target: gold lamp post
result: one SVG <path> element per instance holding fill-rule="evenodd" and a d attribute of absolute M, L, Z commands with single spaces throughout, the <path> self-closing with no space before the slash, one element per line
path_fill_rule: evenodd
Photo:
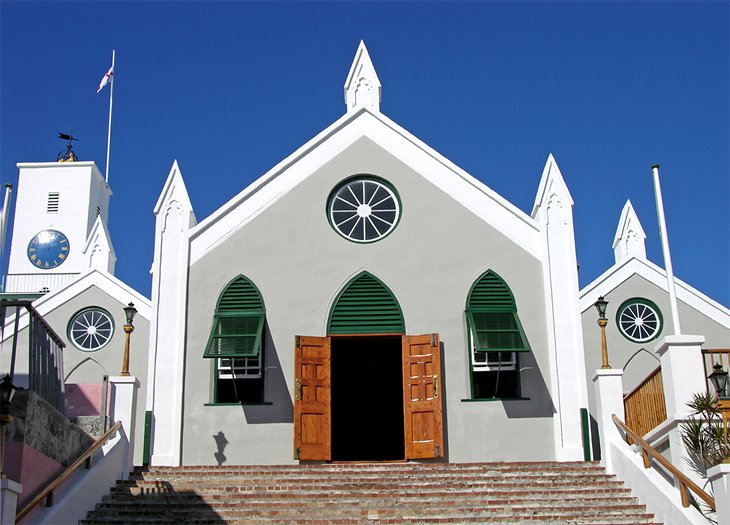
<path fill-rule="evenodd" d="M 1 429 L 0 442 L 0 479 L 7 479 L 4 470 L 5 447 L 6 441 L 6 431 L 7 427 L 14 418 L 10 413 L 10 404 L 17 388 L 13 385 L 12 380 L 8 374 L 0 382 L 0 425 Z"/>
<path fill-rule="evenodd" d="M 134 330 L 133 321 L 137 311 L 131 301 L 124 309 L 126 319 L 126 323 L 123 327 L 125 334 L 125 346 L 121 376 L 129 376 L 129 359 L 130 337 L 131 334 Z"/>
<path fill-rule="evenodd" d="M 599 315 L 598 324 L 601 330 L 602 363 L 601 369 L 610 369 L 611 367 L 608 360 L 608 356 L 606 336 L 605 328 L 606 328 L 608 322 L 605 315 L 608 302 L 604 298 L 603 296 L 600 296 L 594 305 L 598 311 Z"/>

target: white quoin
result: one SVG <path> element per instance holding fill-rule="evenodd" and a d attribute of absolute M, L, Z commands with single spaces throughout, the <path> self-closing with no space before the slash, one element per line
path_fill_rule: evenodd
<path fill-rule="evenodd" d="M 150 322 L 150 335 L 149 374 L 151 384 L 147 392 L 147 409 L 153 412 L 152 444 L 151 464 L 176 466 L 180 464 L 182 421 L 182 410 L 185 340 L 185 318 L 187 295 L 189 247 L 189 230 L 196 223 L 189 197 L 178 166 L 175 161 L 154 210 L 156 217 L 154 259 L 152 269 L 152 316 Z"/>
<path fill-rule="evenodd" d="M 616 264 L 619 264 L 628 259 L 635 257 L 642 259 L 646 259 L 646 252 L 645 243 L 646 235 L 631 203 L 628 199 L 623 208 L 614 239 L 613 246 Z"/>
<path fill-rule="evenodd" d="M 586 381 L 584 367 L 585 363 L 578 297 L 579 293 L 572 209 L 573 201 L 554 157 L 550 154 L 544 168 L 532 213 L 532 217 L 540 223 L 543 240 L 544 257 L 543 262 L 544 288 L 549 336 L 552 394 L 557 409 L 554 432 L 557 460 L 583 460 L 582 430 L 579 410 L 588 406 Z"/>
<path fill-rule="evenodd" d="M 381 97 L 381 85 L 378 77 L 364 42 L 361 40 L 356 52 L 353 62 L 344 85 L 345 101 L 348 113 L 360 107 L 364 107 L 374 111 L 379 112 L 379 108 Z"/>

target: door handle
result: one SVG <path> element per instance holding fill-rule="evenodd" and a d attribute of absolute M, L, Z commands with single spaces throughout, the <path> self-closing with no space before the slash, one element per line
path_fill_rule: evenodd
<path fill-rule="evenodd" d="M 436 374 L 435 373 L 433 377 L 434 393 L 434 398 L 438 398 L 439 394 L 438 387 L 438 375 Z"/>
<path fill-rule="evenodd" d="M 297 377 L 295 380 L 295 400 L 300 400 L 301 398 L 301 383 L 300 378 Z"/>

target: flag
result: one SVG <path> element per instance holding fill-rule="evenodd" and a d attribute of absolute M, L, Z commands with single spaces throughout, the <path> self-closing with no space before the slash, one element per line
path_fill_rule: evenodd
<path fill-rule="evenodd" d="M 112 65 L 105 75 L 103 77 L 100 82 L 97 91 L 98 94 L 110 81 L 113 81 L 114 70 L 114 66 Z"/>

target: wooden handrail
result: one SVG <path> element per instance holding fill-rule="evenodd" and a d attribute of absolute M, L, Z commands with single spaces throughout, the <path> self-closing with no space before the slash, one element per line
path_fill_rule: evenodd
<path fill-rule="evenodd" d="M 698 496 L 714 511 L 716 511 L 715 501 L 713 497 L 708 494 L 674 466 L 655 449 L 632 431 L 613 413 L 612 418 L 615 424 L 634 440 L 634 443 L 639 445 L 642 450 L 643 463 L 645 468 L 651 468 L 650 456 L 658 462 L 670 472 L 678 480 L 683 508 L 689 506 L 689 501 L 687 489 L 691 490 Z"/>
<path fill-rule="evenodd" d="M 46 499 L 46 506 L 51 506 L 53 503 L 53 491 L 69 478 L 81 465 L 85 463 L 86 468 L 90 468 L 91 459 L 93 455 L 99 448 L 105 444 L 108 440 L 121 426 L 121 421 L 118 421 L 107 431 L 92 444 L 90 448 L 68 467 L 62 473 L 16 513 L 16 522 L 18 522 L 28 514 L 44 499 Z"/>

